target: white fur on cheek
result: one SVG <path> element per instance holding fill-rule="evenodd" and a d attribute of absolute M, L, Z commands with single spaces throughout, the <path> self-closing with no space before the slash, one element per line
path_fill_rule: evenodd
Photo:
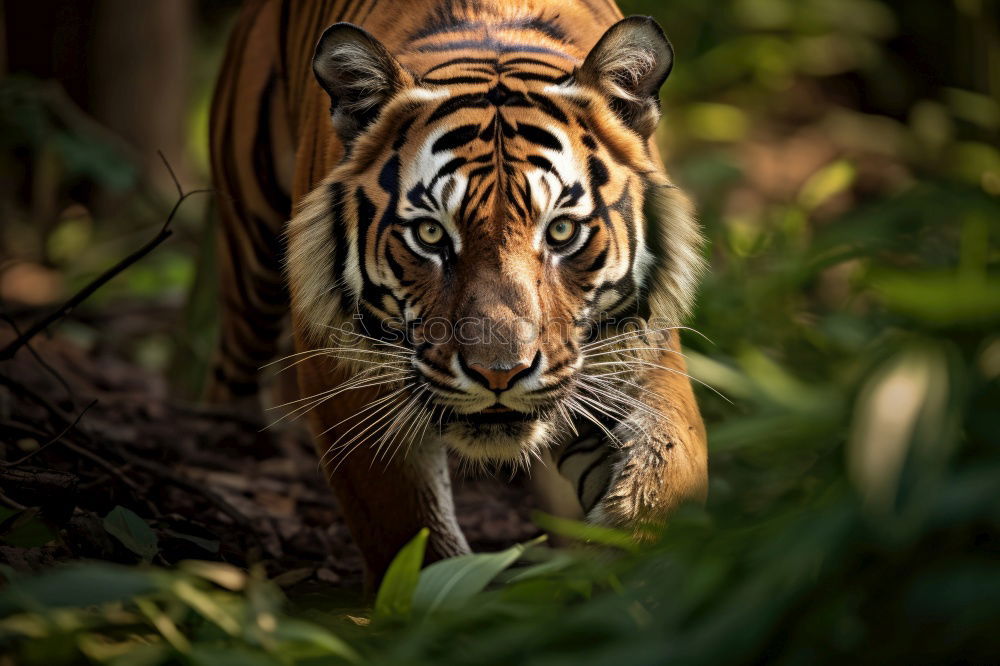
<path fill-rule="evenodd" d="M 286 232 L 288 242 L 287 246 L 286 267 L 292 299 L 291 304 L 298 320 L 306 326 L 306 338 L 315 341 L 321 340 L 329 331 L 328 326 L 337 324 L 341 316 L 341 293 L 333 277 L 332 253 L 333 243 L 329 222 L 330 212 L 329 188 L 321 185 L 305 197 L 299 213 L 289 222 Z M 354 260 L 349 262 L 356 272 L 357 261 L 356 252 Z M 360 276 L 349 275 L 344 278 L 360 280 Z"/>

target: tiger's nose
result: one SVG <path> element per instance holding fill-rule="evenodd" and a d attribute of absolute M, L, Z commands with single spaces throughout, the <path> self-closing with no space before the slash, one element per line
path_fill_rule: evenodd
<path fill-rule="evenodd" d="M 471 378 L 485 385 L 491 390 L 499 392 L 506 390 L 522 376 L 531 370 L 532 364 L 522 362 L 510 368 L 488 368 L 478 363 L 473 363 L 465 365 Z"/>

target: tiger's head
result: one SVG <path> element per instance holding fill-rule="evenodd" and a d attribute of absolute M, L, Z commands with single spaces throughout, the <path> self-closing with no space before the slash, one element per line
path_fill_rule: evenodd
<path fill-rule="evenodd" d="M 689 306 L 700 264 L 700 237 L 686 200 L 663 176 L 650 138 L 659 119 L 658 91 L 672 67 L 672 48 L 653 19 L 632 17 L 613 25 L 584 58 L 567 55 L 560 40 L 510 48 L 498 34 L 495 49 L 454 53 L 438 47 L 433 37 L 417 38 L 396 58 L 372 35 L 350 24 L 334 24 L 320 39 L 313 63 L 316 79 L 330 97 L 333 125 L 345 150 L 339 165 L 306 199 L 289 226 L 288 268 L 294 317 L 312 347 L 357 364 L 358 371 L 397 393 L 400 420 L 414 434 L 431 422 L 449 446 L 469 459 L 519 460 L 536 451 L 583 410 L 602 419 L 614 412 L 587 378 L 602 359 L 585 348 L 618 331 L 605 323 L 639 317 L 675 324 Z M 331 329 L 355 338 L 329 343 Z"/>

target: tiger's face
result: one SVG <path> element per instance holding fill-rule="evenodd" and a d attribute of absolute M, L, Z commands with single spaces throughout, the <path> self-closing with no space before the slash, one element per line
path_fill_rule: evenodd
<path fill-rule="evenodd" d="M 609 30 L 581 66 L 559 53 L 498 53 L 483 57 L 446 57 L 415 73 L 402 66 L 375 39 L 353 27 L 333 26 L 319 43 L 315 69 L 333 101 L 333 120 L 348 150 L 324 186 L 313 193 L 290 227 L 289 266 L 296 317 L 318 330 L 348 324 L 397 375 L 405 408 L 433 422 L 446 443 L 469 459 L 520 460 L 571 424 L 571 413 L 596 398 L 579 390 L 588 373 L 601 363 L 600 355 L 583 353 L 583 345 L 608 332 L 607 323 L 660 309 L 673 320 L 688 303 L 682 290 L 697 266 L 696 230 L 682 211 L 676 248 L 664 248 L 662 229 L 653 229 L 643 213 L 654 191 L 667 187 L 651 155 L 648 140 L 658 117 L 655 95 L 670 68 L 670 47 L 654 22 L 627 19 Z"/>

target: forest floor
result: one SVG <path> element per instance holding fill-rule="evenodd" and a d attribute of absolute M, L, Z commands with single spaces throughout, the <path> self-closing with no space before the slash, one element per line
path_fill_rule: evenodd
<path fill-rule="evenodd" d="M 320 469 L 308 435 L 300 421 L 280 429 L 262 431 L 258 422 L 217 409 L 172 399 L 165 377 L 127 362 L 106 345 L 91 352 L 63 336 L 40 334 L 0 368 L 0 562 L 19 570 L 34 570 L 62 561 L 93 559 L 129 563 L 144 559 L 167 565 L 185 559 L 221 560 L 244 567 L 259 563 L 286 590 L 306 590 L 321 586 L 359 590 L 361 583 L 361 559 Z M 524 476 L 471 477 L 466 474 L 455 477 L 454 493 L 460 523 L 475 551 L 492 551 L 539 534 L 529 517 L 535 505 Z M 128 330 L 127 314 L 101 313 L 100 329 Z M 14 337 L 0 335 L 0 348 Z"/>

